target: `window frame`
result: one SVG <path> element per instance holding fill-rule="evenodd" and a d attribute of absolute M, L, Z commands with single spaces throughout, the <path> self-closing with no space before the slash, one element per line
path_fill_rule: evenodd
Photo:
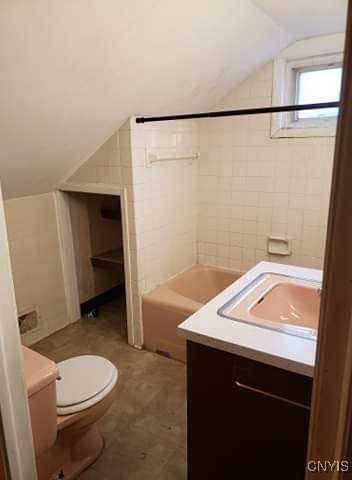
<path fill-rule="evenodd" d="M 274 60 L 272 106 L 285 105 L 297 104 L 297 70 L 308 69 L 316 70 L 318 66 L 324 68 L 331 65 L 342 65 L 343 59 L 343 48 L 342 37 L 332 35 L 315 39 L 309 39 L 298 42 L 284 51 Z M 295 120 L 295 113 L 290 112 L 272 113 L 271 126 L 271 138 L 318 137 L 333 137 L 336 133 L 337 117 L 332 117 Z"/>

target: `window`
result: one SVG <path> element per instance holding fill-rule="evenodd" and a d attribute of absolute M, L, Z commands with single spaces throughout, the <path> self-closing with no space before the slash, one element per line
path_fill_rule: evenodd
<path fill-rule="evenodd" d="M 306 104 L 339 101 L 340 97 L 342 74 L 342 65 L 333 65 L 331 66 L 326 66 L 298 69 L 296 72 L 296 104 Z M 323 109 L 297 112 L 295 116 L 296 121 L 307 119 L 317 119 L 336 118 L 338 114 L 338 108 L 333 108 L 329 109 Z"/>
<path fill-rule="evenodd" d="M 312 104 L 339 101 L 341 88 L 343 51 L 344 45 L 344 36 L 339 34 L 302 40 L 292 45 L 283 51 L 274 63 L 273 95 L 272 100 L 272 105 Z M 336 132 L 338 109 L 334 108 L 284 113 L 286 112 L 277 113 L 272 115 L 271 138 L 279 138 L 330 136 L 334 136 Z"/>

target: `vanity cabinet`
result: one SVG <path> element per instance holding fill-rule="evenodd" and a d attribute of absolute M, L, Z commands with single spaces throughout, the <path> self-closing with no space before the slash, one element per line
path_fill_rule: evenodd
<path fill-rule="evenodd" d="M 311 378 L 271 366 L 196 343 L 187 341 L 187 373 L 188 395 L 187 405 L 188 423 L 188 480 L 265 479 L 304 480 L 312 384 Z"/>

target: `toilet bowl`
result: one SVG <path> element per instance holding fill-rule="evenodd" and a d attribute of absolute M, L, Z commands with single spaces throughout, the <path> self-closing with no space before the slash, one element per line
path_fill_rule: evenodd
<path fill-rule="evenodd" d="M 57 395 L 57 413 L 61 416 L 67 415 L 79 412 L 91 407 L 105 398 L 116 385 L 118 374 L 116 367 L 108 360 L 99 356 L 85 355 L 68 359 L 58 364 L 59 376 L 56 387 Z"/>
<path fill-rule="evenodd" d="M 118 373 L 116 367 L 108 360 L 99 356 L 87 355 L 72 358 L 58 364 L 23 346 L 25 374 L 29 404 L 39 480 L 53 480 L 58 478 L 73 479 L 95 461 L 104 447 L 104 441 L 98 430 L 96 423 L 106 412 L 113 402 Z"/>

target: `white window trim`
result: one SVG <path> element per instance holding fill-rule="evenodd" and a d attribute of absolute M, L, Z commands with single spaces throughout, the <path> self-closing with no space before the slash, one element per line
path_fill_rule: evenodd
<path fill-rule="evenodd" d="M 272 102 L 273 106 L 294 104 L 295 100 L 294 95 L 295 89 L 293 84 L 296 80 L 294 70 L 301 68 L 313 66 L 320 66 L 326 64 L 337 64 L 342 63 L 343 59 L 344 37 L 343 33 L 321 37 L 317 37 L 298 42 L 282 52 L 278 58 L 274 61 L 273 84 L 273 93 Z M 271 138 L 317 137 L 328 137 L 335 136 L 336 132 L 336 118 L 316 119 L 299 122 L 299 128 L 297 123 L 289 121 L 292 117 L 292 113 L 277 113 L 272 115 L 271 128 Z"/>

